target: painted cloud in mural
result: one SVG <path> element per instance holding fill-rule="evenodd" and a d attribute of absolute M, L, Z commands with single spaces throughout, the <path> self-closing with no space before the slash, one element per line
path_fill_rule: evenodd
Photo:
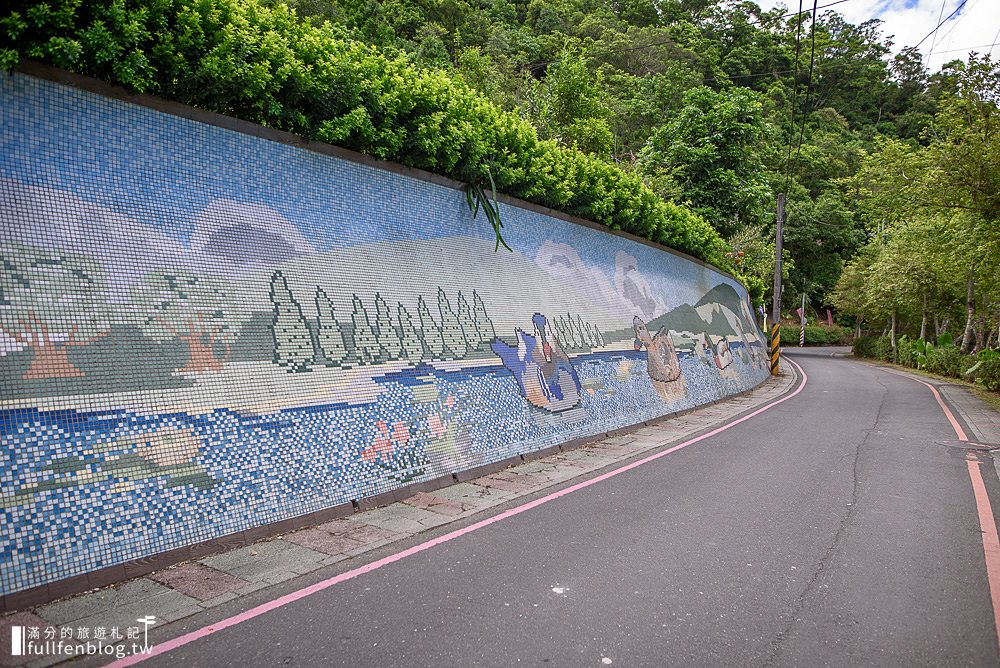
<path fill-rule="evenodd" d="M 194 218 L 194 228 L 191 238 L 191 250 L 222 265 L 253 266 L 275 264 L 316 251 L 292 223 L 271 208 L 258 204 L 243 204 L 222 198 L 211 203 Z"/>
<path fill-rule="evenodd" d="M 541 245 L 534 261 L 554 278 L 586 294 L 592 302 L 607 314 L 619 318 L 637 313 L 649 320 L 668 311 L 663 303 L 655 294 L 648 279 L 639 271 L 636 258 L 622 251 L 618 251 L 615 258 L 616 266 L 613 283 L 600 267 L 586 264 L 574 248 L 564 243 L 546 241 Z"/>
<path fill-rule="evenodd" d="M 179 269 L 233 276 L 240 276 L 315 251 L 293 224 L 274 210 L 258 204 L 242 204 L 226 199 L 216 200 L 195 215 L 191 223 L 190 247 L 156 228 L 62 190 L 31 186 L 0 178 L 0 187 L 5 203 L 0 209 L 0 227 L 20 242 L 41 247 L 63 248 L 99 260 L 107 272 L 110 301 L 126 301 L 129 287 L 149 271 Z M 177 220 L 181 230 L 187 221 Z"/>

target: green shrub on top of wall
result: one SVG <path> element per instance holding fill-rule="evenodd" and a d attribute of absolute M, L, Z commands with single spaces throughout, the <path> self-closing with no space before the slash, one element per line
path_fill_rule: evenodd
<path fill-rule="evenodd" d="M 829 326 L 807 325 L 805 341 L 806 345 L 836 345 L 845 343 L 849 332 L 846 328 L 838 326 Z M 800 327 L 789 325 L 780 325 L 780 337 L 783 346 L 797 346 L 800 339 Z"/>
<path fill-rule="evenodd" d="M 705 220 L 682 206 L 661 200 L 639 178 L 595 157 L 539 139 L 531 123 L 502 110 L 464 84 L 441 71 L 416 68 L 402 58 L 386 56 L 374 48 L 347 40 L 342 31 L 331 25 L 316 26 L 302 21 L 287 6 L 254 0 L 126 0 L 85 3 L 74 0 L 13 3 L 0 20 L 0 66 L 10 70 L 24 57 L 145 92 L 473 183 L 488 184 L 491 174 L 501 192 L 635 234 L 728 269 L 725 243 Z M 760 281 L 748 281 L 750 294 L 759 298 L 764 288 Z"/>

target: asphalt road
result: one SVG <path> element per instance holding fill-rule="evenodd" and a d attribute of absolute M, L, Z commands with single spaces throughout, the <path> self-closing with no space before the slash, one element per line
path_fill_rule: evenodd
<path fill-rule="evenodd" d="M 930 392 L 918 383 L 862 363 L 829 357 L 829 351 L 808 350 L 792 355 L 810 375 L 800 395 L 718 435 L 633 470 L 348 581 L 155 658 L 144 665 L 239 666 L 901 666 L 1000 665 L 976 504 L 963 451 L 935 443 L 956 437 Z M 995 508 L 1000 489 L 993 467 L 982 467 Z"/>

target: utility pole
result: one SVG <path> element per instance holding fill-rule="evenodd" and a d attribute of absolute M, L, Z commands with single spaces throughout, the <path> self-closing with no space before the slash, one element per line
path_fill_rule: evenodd
<path fill-rule="evenodd" d="M 780 323 L 782 262 L 783 226 L 785 197 L 784 193 L 779 193 L 777 197 L 776 238 L 776 255 L 771 326 L 770 347 L 771 360 L 770 365 L 771 375 L 779 375 Z"/>

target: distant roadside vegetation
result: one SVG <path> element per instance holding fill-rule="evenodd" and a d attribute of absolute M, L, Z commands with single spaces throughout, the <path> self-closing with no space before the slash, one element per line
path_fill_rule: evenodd
<path fill-rule="evenodd" d="M 1000 351 L 988 349 L 981 350 L 978 354 L 963 354 L 959 347 L 955 345 L 950 335 L 942 335 L 934 343 L 922 339 L 912 340 L 903 335 L 897 340 L 895 347 L 889 336 L 865 336 L 856 338 L 854 342 L 854 355 L 894 363 L 940 375 L 980 384 L 990 391 L 1000 392 Z"/>

